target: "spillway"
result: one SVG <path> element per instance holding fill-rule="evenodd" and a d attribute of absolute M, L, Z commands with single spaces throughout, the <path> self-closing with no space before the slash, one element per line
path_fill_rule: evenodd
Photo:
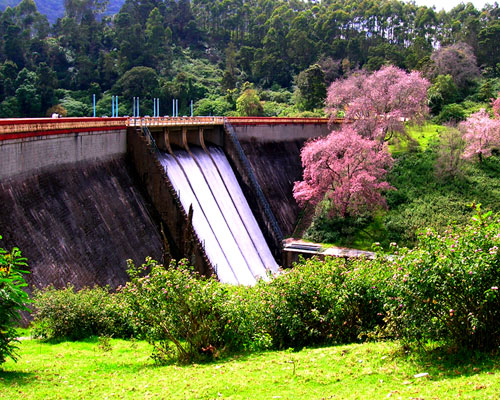
<path fill-rule="evenodd" d="M 206 253 L 216 270 L 219 279 L 223 282 L 238 284 L 253 284 L 260 278 L 266 278 L 268 270 L 277 271 L 278 267 L 275 261 L 228 161 L 222 149 L 215 147 L 209 147 L 206 153 L 202 148 L 195 147 L 189 151 L 177 150 L 172 154 L 161 153 L 159 158 L 180 198 L 182 205 L 187 213 L 191 205 L 193 209 L 193 226 L 204 245 Z"/>

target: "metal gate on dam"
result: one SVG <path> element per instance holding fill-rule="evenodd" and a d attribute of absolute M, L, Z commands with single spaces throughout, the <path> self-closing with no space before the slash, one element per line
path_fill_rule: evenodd
<path fill-rule="evenodd" d="M 307 139 L 328 134 L 326 119 L 185 117 L 179 118 L 82 118 L 0 120 L 0 199 L 4 205 L 0 211 L 0 233 L 3 247 L 19 246 L 28 259 L 31 271 L 29 282 L 33 288 L 53 284 L 58 287 L 71 283 L 77 288 L 99 284 L 108 284 L 115 287 L 126 282 L 125 260 L 130 258 L 139 264 L 147 255 L 157 259 L 187 257 L 202 274 L 216 274 L 221 281 L 250 285 L 269 271 L 275 271 L 282 262 L 282 239 L 291 234 L 299 211 L 292 196 L 293 181 L 301 179 L 300 148 Z"/>

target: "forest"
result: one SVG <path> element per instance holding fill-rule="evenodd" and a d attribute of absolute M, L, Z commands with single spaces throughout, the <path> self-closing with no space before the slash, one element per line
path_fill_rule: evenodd
<path fill-rule="evenodd" d="M 126 0 L 117 14 L 109 15 L 109 9 L 121 2 L 96 0 L 64 0 L 65 14 L 51 24 L 33 0 L 22 0 L 17 6 L 5 8 L 0 15 L 0 117 L 33 117 L 50 115 L 54 111 L 67 116 L 92 116 L 92 94 L 97 95 L 97 116 L 111 115 L 111 96 L 120 96 L 120 115 L 131 115 L 133 97 L 140 97 L 142 113 L 152 114 L 152 98 L 160 98 L 160 114 L 168 115 L 173 98 L 179 99 L 180 114 L 188 115 L 191 99 L 197 115 L 323 115 L 326 89 L 332 81 L 347 76 L 356 70 L 375 71 L 384 65 L 393 65 L 408 71 L 418 70 L 431 81 L 430 100 L 431 111 L 441 121 L 463 119 L 496 96 L 500 87 L 500 11 L 497 3 L 478 10 L 471 4 L 462 4 L 447 12 L 394 0 L 373 1 L 369 0 L 286 1 L 280 0 Z"/>

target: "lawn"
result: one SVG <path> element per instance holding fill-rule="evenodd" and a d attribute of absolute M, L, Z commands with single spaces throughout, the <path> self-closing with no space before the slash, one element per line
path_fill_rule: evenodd
<path fill-rule="evenodd" d="M 107 350 L 100 340 L 52 344 L 34 340 L 23 340 L 20 345 L 20 360 L 16 363 L 9 360 L 0 374 L 0 398 L 5 399 L 191 399 L 383 399 L 387 398 L 422 399 L 452 399 L 457 398 L 498 399 L 500 372 L 499 363 L 500 357 L 477 354 L 466 357 L 432 352 L 421 355 L 402 352 L 396 343 L 390 342 L 344 345 L 324 348 L 304 349 L 298 352 L 280 351 L 237 356 L 225 360 L 204 364 L 155 366 L 148 356 L 151 349 L 147 343 L 112 339 Z"/>
<path fill-rule="evenodd" d="M 429 123 L 419 126 L 412 126 L 408 127 L 408 134 L 415 142 L 414 144 L 418 143 L 418 145 L 422 151 L 425 151 L 432 140 L 438 137 L 440 132 L 444 131 L 446 128 L 445 126 Z M 392 140 L 389 145 L 389 149 L 392 154 L 395 155 L 403 153 L 409 151 L 412 144 L 405 140 L 400 141 Z"/>

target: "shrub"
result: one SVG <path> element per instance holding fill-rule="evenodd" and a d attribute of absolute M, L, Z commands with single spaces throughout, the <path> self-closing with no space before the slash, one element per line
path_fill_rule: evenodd
<path fill-rule="evenodd" d="M 252 341 L 253 329 L 251 322 L 247 317 L 246 288 L 222 284 L 215 279 L 202 277 L 189 266 L 185 260 L 171 263 L 167 269 L 150 258 L 142 266 L 137 267 L 129 260 L 129 272 L 131 280 L 122 290 L 127 298 L 133 315 L 133 321 L 142 337 L 154 345 L 155 349 L 153 356 L 155 360 L 162 363 L 171 359 L 177 359 L 182 362 L 186 362 L 219 356 L 223 352 L 241 349 Z"/>
<path fill-rule="evenodd" d="M 78 340 L 94 336 L 109 336 L 126 338 L 135 335 L 129 319 L 127 305 L 122 295 L 110 293 L 109 288 L 96 287 L 92 288 L 85 288 L 79 291 L 75 291 L 73 285 L 59 290 L 52 287 L 35 291 L 34 300 L 35 309 L 34 314 L 34 335 L 49 339 L 61 339 Z"/>
<path fill-rule="evenodd" d="M 14 248 L 9 252 L 0 247 L 0 364 L 5 363 L 7 356 L 16 361 L 17 359 L 16 348 L 16 334 L 15 325 L 18 321 L 20 316 L 19 311 L 29 311 L 25 304 L 29 302 L 28 295 L 24 292 L 22 288 L 27 286 L 23 274 L 27 273 L 23 268 L 27 266 L 26 259 L 22 257 L 21 252 L 18 248 Z"/>
<path fill-rule="evenodd" d="M 387 286 L 391 288 L 393 295 L 386 305 L 393 332 L 407 343 L 424 343 L 428 340 L 442 341 L 450 348 L 460 348 L 488 350 L 500 346 L 500 296 L 498 292 L 500 285 L 500 220 L 498 216 L 494 218 L 490 213 L 482 214 L 477 206 L 478 213 L 467 227 L 451 227 L 441 235 L 429 229 L 419 236 L 418 246 L 414 250 L 401 249 L 394 259 L 394 263 L 397 269 Z"/>
<path fill-rule="evenodd" d="M 345 343 L 359 340 L 360 336 L 374 329 L 376 325 L 382 322 L 383 301 L 378 283 L 379 275 L 382 271 L 371 267 L 369 262 L 363 259 L 348 261 L 336 258 L 328 258 L 324 261 L 313 258 L 307 260 L 278 276 L 270 282 L 261 282 L 258 287 L 262 292 L 266 311 L 262 315 L 265 320 L 265 325 L 276 347 L 281 348 L 291 347 L 295 348 L 326 343 Z"/>
<path fill-rule="evenodd" d="M 454 103 L 443 106 L 441 111 L 435 119 L 437 123 L 456 122 L 464 120 L 466 116 L 465 112 L 461 105 Z"/>

